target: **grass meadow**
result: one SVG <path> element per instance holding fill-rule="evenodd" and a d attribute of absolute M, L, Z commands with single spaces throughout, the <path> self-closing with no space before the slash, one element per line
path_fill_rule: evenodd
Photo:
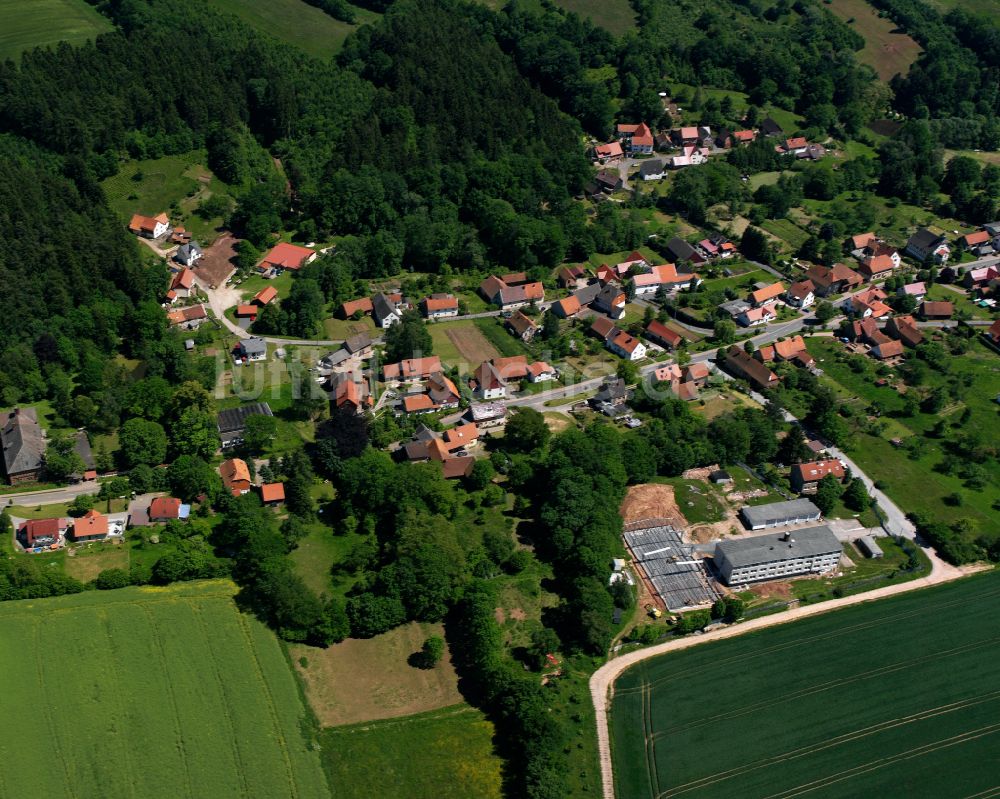
<path fill-rule="evenodd" d="M 823 799 L 852 796 L 929 798 L 992 795 L 996 781 L 995 754 L 1000 743 L 1000 663 L 995 656 L 997 628 L 983 622 L 1000 610 L 1000 574 L 994 571 L 947 585 L 862 605 L 648 660 L 626 671 L 616 683 L 610 718 L 617 796 L 621 799 L 739 797 L 743 798 L 808 796 Z"/>
<path fill-rule="evenodd" d="M 857 55 L 859 61 L 872 67 L 882 81 L 888 81 L 896 74 L 906 75 L 910 67 L 920 54 L 921 48 L 910 36 L 899 30 L 889 18 L 880 16 L 874 7 L 864 0 L 831 0 L 828 7 L 833 14 L 844 21 L 865 40 L 865 46 Z"/>
<path fill-rule="evenodd" d="M 78 45 L 112 29 L 112 24 L 84 0 L 0 0 L 0 19 L 3 23 L 0 27 L 0 60 L 11 59 L 17 60 L 24 51 L 37 47 L 49 47 L 63 41 Z"/>
<path fill-rule="evenodd" d="M 980 464 L 988 476 L 987 485 L 977 490 L 966 488 L 958 474 L 944 472 L 936 467 L 954 457 L 943 448 L 940 440 L 923 436 L 942 418 L 960 427 L 948 429 L 947 436 L 953 437 L 969 430 L 996 431 L 998 423 L 998 407 L 994 399 L 1000 394 L 1000 359 L 982 344 L 975 341 L 966 354 L 948 360 L 949 373 L 945 374 L 929 369 L 926 380 L 927 387 L 943 386 L 949 378 L 971 375 L 971 384 L 960 402 L 949 405 L 939 414 L 919 413 L 912 417 L 902 415 L 904 399 L 891 385 L 877 386 L 875 371 L 857 373 L 837 357 L 844 347 L 831 338 L 812 337 L 807 339 L 807 347 L 825 373 L 822 380 L 832 386 L 842 400 L 860 414 L 874 402 L 880 407 L 885 429 L 879 436 L 861 429 L 854 430 L 847 448 L 848 453 L 866 473 L 883 484 L 885 492 L 905 510 L 926 512 L 938 520 L 950 523 L 959 518 L 970 518 L 978 532 L 991 537 L 998 536 L 996 502 L 1000 502 L 1000 470 L 992 460 Z M 913 436 L 923 437 L 924 446 L 916 458 L 891 444 L 893 438 L 907 439 Z M 944 499 L 956 493 L 962 496 L 962 506 L 948 505 Z M 966 407 L 972 414 L 963 426 L 958 420 Z"/>
<path fill-rule="evenodd" d="M 336 797 L 344 799 L 370 799 L 374 797 L 405 797 L 409 799 L 501 799 L 501 762 L 492 751 L 493 726 L 480 712 L 466 705 L 458 705 L 428 713 L 325 730 L 321 734 L 324 761 L 332 784 L 337 786 Z"/>
<path fill-rule="evenodd" d="M 239 613 L 232 600 L 236 587 L 227 581 L 209 581 L 162 588 L 133 588 L 39 600 L 11 601 L 0 606 L 0 675 L 6 688 L 0 694 L 0 717 L 6 721 L 0 748 L 5 763 L 0 780 L 0 795 L 30 799 L 63 796 L 174 798 L 199 796 L 228 797 L 293 796 L 316 799 L 330 796 L 319 755 L 305 736 L 307 713 L 286 658 L 273 635 L 252 617 Z"/>
<path fill-rule="evenodd" d="M 335 19 L 319 9 L 300 0 L 208 0 L 208 4 L 223 12 L 233 14 L 255 29 L 301 49 L 314 57 L 329 58 L 339 51 L 347 37 L 361 24 L 374 21 L 379 15 L 365 9 L 353 8 L 357 24 L 346 23 Z"/>

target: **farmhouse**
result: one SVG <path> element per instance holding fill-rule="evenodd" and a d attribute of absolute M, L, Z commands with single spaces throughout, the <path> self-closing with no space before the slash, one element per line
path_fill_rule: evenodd
<path fill-rule="evenodd" d="M 879 287 L 873 287 L 852 297 L 850 301 L 849 310 L 852 315 L 858 318 L 865 319 L 870 317 L 876 319 L 883 318 L 891 314 L 892 310 L 884 301 L 888 296 Z"/>
<path fill-rule="evenodd" d="M 950 319 L 954 312 L 954 303 L 947 301 L 929 301 L 925 300 L 920 307 L 920 315 L 927 320 L 937 320 Z"/>
<path fill-rule="evenodd" d="M 776 386 L 779 381 L 778 376 L 766 366 L 746 352 L 741 346 L 733 345 L 726 352 L 724 364 L 727 370 L 735 376 L 747 380 L 758 389 L 763 390 Z"/>
<path fill-rule="evenodd" d="M 646 337 L 652 341 L 668 349 L 674 350 L 684 341 L 681 335 L 657 320 L 653 320 L 647 327 L 645 333 Z"/>
<path fill-rule="evenodd" d="M 777 282 L 772 284 L 761 287 L 751 292 L 748 297 L 748 301 L 755 307 L 759 307 L 768 302 L 774 300 L 785 293 L 785 285 L 781 282 Z"/>
<path fill-rule="evenodd" d="M 744 327 L 761 326 L 769 323 L 777 317 L 777 306 L 774 302 L 759 307 L 749 308 L 741 313 L 736 317 L 736 321 Z"/>
<path fill-rule="evenodd" d="M 264 257 L 258 267 L 262 271 L 274 270 L 281 271 L 286 269 L 296 271 L 316 259 L 317 253 L 311 249 L 285 242 L 281 242 L 271 249 Z"/>
<path fill-rule="evenodd" d="M 767 117 L 760 122 L 758 127 L 762 134 L 767 137 L 775 137 L 783 135 L 783 130 L 779 124 L 774 119 Z"/>
<path fill-rule="evenodd" d="M 61 519 L 56 518 L 30 520 L 23 523 L 17 532 L 17 538 L 26 549 L 53 546 L 59 542 L 62 525 Z"/>
<path fill-rule="evenodd" d="M 173 497 L 157 497 L 151 501 L 148 512 L 148 518 L 150 522 L 167 522 L 173 520 L 184 519 L 188 518 L 190 511 L 190 506 L 182 503 L 180 499 Z"/>
<path fill-rule="evenodd" d="M 1000 280 L 1000 268 L 996 265 L 988 266 L 970 270 L 963 276 L 962 284 L 965 288 L 975 290 L 983 290 L 989 287 L 993 281 Z"/>
<path fill-rule="evenodd" d="M 630 361 L 637 361 L 643 359 L 646 355 L 646 346 L 638 339 L 621 330 L 619 333 L 608 342 L 608 347 L 610 351 L 623 358 Z"/>
<path fill-rule="evenodd" d="M 390 296 L 380 292 L 375 295 L 372 299 L 372 305 L 373 309 L 372 314 L 377 326 L 383 329 L 387 329 L 401 320 L 402 315 L 400 307 L 401 303 L 395 300 Z"/>
<path fill-rule="evenodd" d="M 582 307 L 579 298 L 575 295 L 571 295 L 561 300 L 554 302 L 550 309 L 553 314 L 559 318 L 566 319 L 574 317 L 581 311 Z"/>
<path fill-rule="evenodd" d="M 284 483 L 279 482 L 273 483 L 265 483 L 260 486 L 260 493 L 262 504 L 269 506 L 275 506 L 285 502 L 285 496 Z"/>
<path fill-rule="evenodd" d="M 707 259 L 687 242 L 678 237 L 673 237 L 666 243 L 666 252 L 677 263 L 683 263 L 687 262 L 698 263 L 704 263 Z"/>
<path fill-rule="evenodd" d="M 751 530 L 757 530 L 781 526 L 817 521 L 821 518 L 821 511 L 809 499 L 799 499 L 754 506 L 744 506 L 739 512 L 745 526 Z"/>
<path fill-rule="evenodd" d="M 345 319 L 351 318 L 358 314 L 369 314 L 373 312 L 373 303 L 371 298 L 365 297 L 343 303 L 339 310 L 340 316 Z"/>
<path fill-rule="evenodd" d="M 432 294 L 432 295 L 420 301 L 421 310 L 424 316 L 429 319 L 437 319 L 457 316 L 459 311 L 457 298 L 450 294 Z"/>
<path fill-rule="evenodd" d="M 925 282 L 914 282 L 900 287 L 897 291 L 897 296 L 908 296 L 913 297 L 915 301 L 920 302 L 927 293 Z"/>
<path fill-rule="evenodd" d="M 877 344 L 869 350 L 869 355 L 878 360 L 885 361 L 901 357 L 904 351 L 902 342 L 895 340 L 888 340 Z"/>
<path fill-rule="evenodd" d="M 814 291 L 815 287 L 811 280 L 806 279 L 792 284 L 785 294 L 785 300 L 788 305 L 802 309 L 805 309 L 813 305 L 815 298 Z"/>
<path fill-rule="evenodd" d="M 599 163 L 603 164 L 620 160 L 624 155 L 620 141 L 617 141 L 604 144 L 599 144 L 594 147 L 594 152 L 595 158 Z"/>
<path fill-rule="evenodd" d="M 208 317 L 203 305 L 199 304 L 182 308 L 167 313 L 167 320 L 170 325 L 179 327 L 190 330 L 197 329 Z"/>
<path fill-rule="evenodd" d="M 153 217 L 149 217 L 139 214 L 133 215 L 129 224 L 129 229 L 133 234 L 150 239 L 157 239 L 164 235 L 169 229 L 169 219 L 166 213 L 161 213 Z"/>
<path fill-rule="evenodd" d="M 220 411 L 217 418 L 217 424 L 223 450 L 242 443 L 247 418 L 254 415 L 274 416 L 267 402 L 255 402 L 245 404 L 232 408 Z"/>
<path fill-rule="evenodd" d="M 167 300 L 172 303 L 177 299 L 183 299 L 191 296 L 195 278 L 194 272 L 190 269 L 186 267 L 178 272 L 172 279 L 167 295 Z"/>
<path fill-rule="evenodd" d="M 0 414 L 0 447 L 2 445 L 4 474 L 9 484 L 14 485 L 38 481 L 42 472 L 46 447 L 46 442 L 37 420 L 37 414 L 34 408 L 16 408 L 9 412 Z"/>
<path fill-rule="evenodd" d="M 582 288 L 587 284 L 588 278 L 588 272 L 581 266 L 565 266 L 558 270 L 557 277 L 557 283 L 561 288 L 568 289 Z"/>
<path fill-rule="evenodd" d="M 259 311 L 259 306 L 252 304 L 238 304 L 234 312 L 234 313 L 237 318 L 248 318 L 252 321 L 254 321 Z"/>
<path fill-rule="evenodd" d="M 277 289 L 272 286 L 267 286 L 256 293 L 250 302 L 262 308 L 274 301 L 277 297 Z"/>
<path fill-rule="evenodd" d="M 831 267 L 826 267 L 822 265 L 812 265 L 807 272 L 808 279 L 814 284 L 816 293 L 821 296 L 844 293 L 864 283 L 864 278 L 854 270 L 842 263 L 838 263 Z"/>
<path fill-rule="evenodd" d="M 369 334 L 363 333 L 348 338 L 343 342 L 343 347 L 350 355 L 361 358 L 365 358 L 371 355 L 373 350 L 373 342 Z"/>
<path fill-rule="evenodd" d="M 557 379 L 558 374 L 555 368 L 545 362 L 539 361 L 528 365 L 528 378 L 532 383 L 547 382 Z"/>
<path fill-rule="evenodd" d="M 830 474 L 837 479 L 842 481 L 846 475 L 843 464 L 838 459 L 827 459 L 792 465 L 790 477 L 792 489 L 800 494 L 814 494 L 817 490 L 819 481 Z"/>
<path fill-rule="evenodd" d="M 186 267 L 194 266 L 197 261 L 203 257 L 204 253 L 198 243 L 193 240 L 180 246 L 172 259 Z"/>
<path fill-rule="evenodd" d="M 234 496 L 238 496 L 249 493 L 252 483 L 248 465 L 244 460 L 237 458 L 232 458 L 223 462 L 219 468 L 222 481 L 226 489 Z"/>
<path fill-rule="evenodd" d="M 493 276 L 486 278 L 479 287 L 480 294 L 489 302 L 498 306 L 503 310 L 511 310 L 526 306 L 533 302 L 539 302 L 544 300 L 544 288 L 541 282 L 525 282 L 518 285 L 512 285 L 505 278 L 510 279 L 513 275 L 505 275 L 504 278 Z"/>
<path fill-rule="evenodd" d="M 921 263 L 931 260 L 935 263 L 941 264 L 947 262 L 950 256 L 950 248 L 943 236 L 933 233 L 925 228 L 921 228 L 911 236 L 907 242 L 905 252 L 917 261 Z"/>
<path fill-rule="evenodd" d="M 517 309 L 506 321 L 506 327 L 518 338 L 525 342 L 531 341 L 534 337 L 538 329 L 537 324 L 522 312 Z"/>
<path fill-rule="evenodd" d="M 683 147 L 680 155 L 672 156 L 669 161 L 670 167 L 675 169 L 704 164 L 707 160 L 707 153 L 699 147 L 691 145 Z"/>
<path fill-rule="evenodd" d="M 679 272 L 675 264 L 669 263 L 653 266 L 646 272 L 634 275 L 632 279 L 636 296 L 641 297 L 655 295 L 659 290 L 670 291 L 686 288 L 701 283 L 700 275 L 693 272 Z"/>
<path fill-rule="evenodd" d="M 643 121 L 637 124 L 618 124 L 617 133 L 626 150 L 631 154 L 652 154 L 654 142 L 652 131 Z"/>
<path fill-rule="evenodd" d="M 894 249 L 891 254 L 881 252 L 877 254 L 866 254 L 860 260 L 859 272 L 866 278 L 871 281 L 887 276 L 893 272 L 900 264 L 898 253 Z"/>
<path fill-rule="evenodd" d="M 109 529 L 109 522 L 107 517 L 95 510 L 91 509 L 81 517 L 74 521 L 72 533 L 73 539 L 77 542 L 96 541 L 106 539 Z"/>
<path fill-rule="evenodd" d="M 727 585 L 735 585 L 762 580 L 771 580 L 801 574 L 825 573 L 836 569 L 843 549 L 836 535 L 825 524 L 779 535 L 772 534 L 721 541 L 716 546 L 714 560 L 717 569 Z"/>
<path fill-rule="evenodd" d="M 507 407 L 504 403 L 489 403 L 471 402 L 466 412 L 464 418 L 476 424 L 480 430 L 488 429 L 502 426 L 506 423 Z"/>
<path fill-rule="evenodd" d="M 434 373 L 443 371 L 439 356 L 430 356 L 423 358 L 409 359 L 393 364 L 387 364 L 383 366 L 383 376 L 386 382 L 399 382 L 408 380 L 425 379 Z"/>
<path fill-rule="evenodd" d="M 994 249 L 990 245 L 992 237 L 989 232 L 985 230 L 980 230 L 963 236 L 959 239 L 959 243 L 966 251 L 975 252 L 985 245 L 990 252 Z"/>
<path fill-rule="evenodd" d="M 625 314 L 627 301 L 625 292 L 615 283 L 608 283 L 602 288 L 593 302 L 593 306 L 595 310 L 605 313 L 612 319 L 621 319 Z"/>
<path fill-rule="evenodd" d="M 652 159 L 643 163 L 640 167 L 639 172 L 639 176 L 645 181 L 661 180 L 665 174 L 665 167 L 663 161 L 656 159 Z"/>
<path fill-rule="evenodd" d="M 339 409 L 345 407 L 351 409 L 357 414 L 361 414 L 373 405 L 373 400 L 368 384 L 361 374 L 354 372 L 340 372 L 330 376 L 325 386 L 330 396 L 333 406 Z"/>
<path fill-rule="evenodd" d="M 771 345 L 763 345 L 756 350 L 754 354 L 755 358 L 765 363 L 772 361 L 797 361 L 804 366 L 809 366 L 813 364 L 814 360 L 807 350 L 805 342 L 801 334 L 789 338 L 777 341 Z"/>
<path fill-rule="evenodd" d="M 892 317 L 888 322 L 884 329 L 887 334 L 909 346 L 914 347 L 918 346 L 923 340 L 923 335 L 912 316 L 906 315 Z"/>

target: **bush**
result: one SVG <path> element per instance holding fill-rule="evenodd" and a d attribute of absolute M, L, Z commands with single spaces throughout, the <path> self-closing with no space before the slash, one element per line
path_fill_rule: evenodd
<path fill-rule="evenodd" d="M 130 574 L 123 569 L 117 568 L 103 570 L 93 582 L 94 586 L 100 590 L 108 590 L 126 587 L 132 583 Z"/>

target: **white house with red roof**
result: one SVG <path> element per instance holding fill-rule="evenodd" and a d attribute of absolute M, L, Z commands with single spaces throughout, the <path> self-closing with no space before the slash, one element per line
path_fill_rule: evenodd
<path fill-rule="evenodd" d="M 643 122 L 636 124 L 620 124 L 616 127 L 619 139 L 630 154 L 652 154 L 654 145 L 654 137 L 649 127 Z"/>
<path fill-rule="evenodd" d="M 165 213 L 160 213 L 154 217 L 150 217 L 140 214 L 134 214 L 131 219 L 128 228 L 133 234 L 150 239 L 155 239 L 159 238 L 167 233 L 169 229 L 169 216 Z"/>

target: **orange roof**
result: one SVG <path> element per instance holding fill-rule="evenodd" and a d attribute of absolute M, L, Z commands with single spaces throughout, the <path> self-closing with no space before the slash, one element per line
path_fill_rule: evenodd
<path fill-rule="evenodd" d="M 161 213 L 154 217 L 150 217 L 139 214 L 134 214 L 131 219 L 129 225 L 130 232 L 144 232 L 153 233 L 158 223 L 167 224 L 169 219 L 165 213 Z"/>
<path fill-rule="evenodd" d="M 185 266 L 174 278 L 171 284 L 171 289 L 189 289 L 193 286 L 195 277 L 194 272 Z"/>
<path fill-rule="evenodd" d="M 408 413 L 427 410 L 432 410 L 437 407 L 429 395 L 422 393 L 406 396 L 403 400 L 404 411 Z"/>
<path fill-rule="evenodd" d="M 672 347 L 678 346 L 683 341 L 682 337 L 676 332 L 657 320 L 653 320 L 646 329 L 646 335 L 656 338 Z"/>
<path fill-rule="evenodd" d="M 434 373 L 443 371 L 439 355 L 415 359 L 409 359 L 393 364 L 386 364 L 383 368 L 384 379 L 409 379 L 429 376 Z"/>
<path fill-rule="evenodd" d="M 108 531 L 108 518 L 95 510 L 92 509 L 75 521 L 73 527 L 74 537 L 78 538 L 96 535 L 107 535 Z"/>
<path fill-rule="evenodd" d="M 277 289 L 272 286 L 267 286 L 259 291 L 254 297 L 252 301 L 261 305 L 266 305 L 273 301 L 277 296 Z"/>
<path fill-rule="evenodd" d="M 275 483 L 265 483 L 260 488 L 261 498 L 264 503 L 274 502 L 280 502 L 285 500 L 284 484 L 280 481 Z"/>
<path fill-rule="evenodd" d="M 150 518 L 178 518 L 181 501 L 179 498 L 169 497 L 157 497 L 151 501 L 148 514 Z"/>
<path fill-rule="evenodd" d="M 797 478 L 802 483 L 815 482 L 830 474 L 841 480 L 846 474 L 842 463 L 835 458 L 805 463 L 797 464 L 792 467 L 791 474 L 793 480 Z"/>
<path fill-rule="evenodd" d="M 315 255 L 314 251 L 308 248 L 283 242 L 274 247 L 263 257 L 263 264 L 268 266 L 296 270 L 300 269 L 307 261 Z"/>
<path fill-rule="evenodd" d="M 478 440 L 478 427 L 473 423 L 466 423 L 444 432 L 444 441 L 449 451 L 473 444 Z"/>
<path fill-rule="evenodd" d="M 525 377 L 528 372 L 527 360 L 525 355 L 518 355 L 520 356 L 500 357 L 492 359 L 492 364 L 503 379 L 519 379 Z"/>
<path fill-rule="evenodd" d="M 809 141 L 804 137 L 794 137 L 786 140 L 786 149 L 790 150 L 802 148 L 807 146 Z"/>
<path fill-rule="evenodd" d="M 861 265 L 861 270 L 869 274 L 874 275 L 893 270 L 895 265 L 890 255 L 883 254 L 865 258 Z"/>
<path fill-rule="evenodd" d="M 684 368 L 688 380 L 695 380 L 708 378 L 710 374 L 710 370 L 708 365 L 702 362 L 692 362 Z"/>
<path fill-rule="evenodd" d="M 613 340 L 613 344 L 622 350 L 631 354 L 639 346 L 641 342 L 626 332 L 622 331 Z"/>
<path fill-rule="evenodd" d="M 979 245 L 990 241 L 990 234 L 984 230 L 968 234 L 962 237 L 963 243 L 968 247 Z"/>
<path fill-rule="evenodd" d="M 581 306 L 578 297 L 572 295 L 561 300 L 556 303 L 562 311 L 563 315 L 568 317 L 580 312 Z"/>
<path fill-rule="evenodd" d="M 595 148 L 595 153 L 598 158 L 610 158 L 621 157 L 623 153 L 620 143 L 616 141 L 610 143 L 597 145 Z"/>
<path fill-rule="evenodd" d="M 737 141 L 744 142 L 749 142 L 754 140 L 756 136 L 755 131 L 749 130 L 741 130 L 737 131 L 734 131 L 732 135 Z"/>
<path fill-rule="evenodd" d="M 450 296 L 427 297 L 422 302 L 427 312 L 446 310 L 456 310 L 458 307 L 458 300 L 454 296 Z"/>
<path fill-rule="evenodd" d="M 237 458 L 233 458 L 223 462 L 219 468 L 224 485 L 228 488 L 233 488 L 235 483 L 242 482 L 249 484 L 251 480 L 248 466 L 244 460 Z"/>
<path fill-rule="evenodd" d="M 673 380 L 680 380 L 682 375 L 682 371 L 680 366 L 672 363 L 658 368 L 654 371 L 654 378 L 659 382 L 669 382 Z"/>
<path fill-rule="evenodd" d="M 879 344 L 877 348 L 876 356 L 882 359 L 898 356 L 902 354 L 904 350 L 902 341 L 897 340 L 889 340 Z"/>
<path fill-rule="evenodd" d="M 801 335 L 796 335 L 785 340 L 775 342 L 774 349 L 777 355 L 784 360 L 790 360 L 797 354 L 806 350 L 805 341 Z"/>
<path fill-rule="evenodd" d="M 528 373 L 535 377 L 539 376 L 546 373 L 554 373 L 555 370 L 548 363 L 541 361 L 539 361 L 528 365 Z"/>
<path fill-rule="evenodd" d="M 260 309 L 256 305 L 248 304 L 241 304 L 236 307 L 235 314 L 238 317 L 252 317 L 256 316 Z"/>
<path fill-rule="evenodd" d="M 169 324 L 179 324 L 190 321 L 208 318 L 203 306 L 199 305 L 191 306 L 168 312 L 167 317 Z"/>
<path fill-rule="evenodd" d="M 785 291 L 785 287 L 782 282 L 778 282 L 752 292 L 751 296 L 755 304 L 759 304 L 779 296 Z"/>

